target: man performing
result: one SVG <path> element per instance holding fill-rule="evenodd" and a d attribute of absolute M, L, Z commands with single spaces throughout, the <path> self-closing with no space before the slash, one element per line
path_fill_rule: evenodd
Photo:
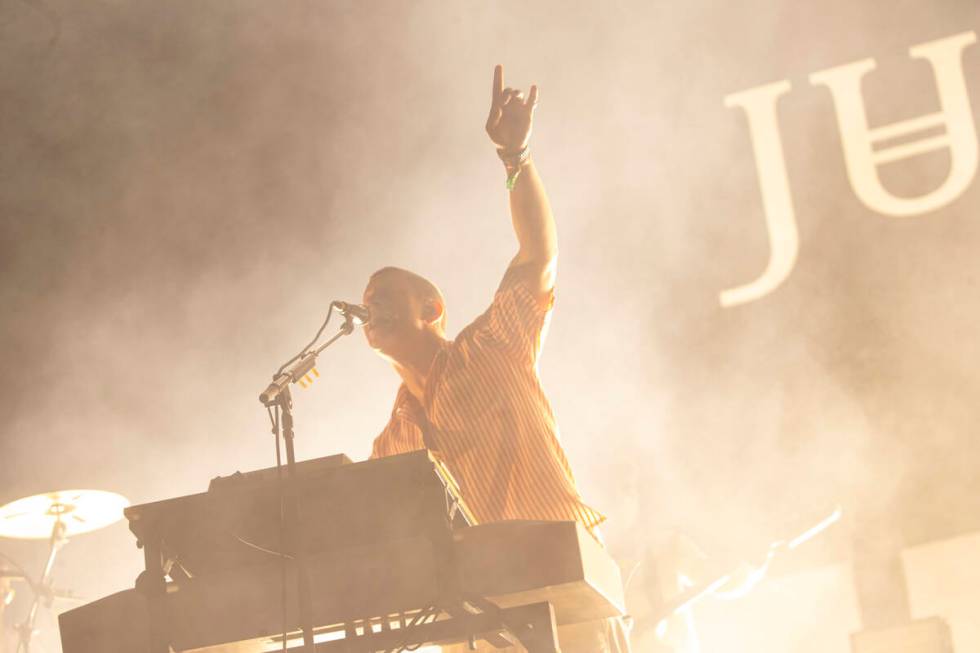
<path fill-rule="evenodd" d="M 557 254 L 556 228 L 545 190 L 529 154 L 528 145 L 538 90 L 532 85 L 526 99 L 521 91 L 503 87 L 503 68 L 498 65 L 494 72 L 492 99 L 486 130 L 506 169 L 512 220 L 519 246 L 488 309 L 450 341 L 446 337 L 446 306 L 437 287 L 419 275 L 397 268 L 385 267 L 372 275 L 362 297 L 372 314 L 365 331 L 370 346 L 392 364 L 402 380 L 389 423 L 373 443 L 372 459 L 427 448 L 444 462 L 459 484 L 464 499 L 480 523 L 514 519 L 579 521 L 599 540 L 598 524 L 605 518 L 582 501 L 559 439 L 553 412 L 539 382 L 537 361 L 553 301 Z M 558 630 L 563 653 L 611 653 L 629 650 L 620 620 L 605 620 Z"/>

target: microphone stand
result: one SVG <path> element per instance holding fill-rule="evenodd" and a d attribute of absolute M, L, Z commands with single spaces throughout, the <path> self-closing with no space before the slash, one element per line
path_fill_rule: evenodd
<path fill-rule="evenodd" d="M 301 380 L 315 367 L 317 356 L 325 349 L 342 337 L 351 334 L 354 329 L 353 315 L 344 314 L 345 321 L 335 336 L 316 349 L 306 349 L 282 366 L 273 377 L 273 381 L 260 396 L 260 401 L 268 408 L 276 410 L 282 418 L 273 420 L 273 429 L 277 442 L 280 435 L 285 443 L 288 481 L 284 495 L 283 513 L 285 540 L 281 545 L 281 555 L 285 556 L 288 551 L 295 561 L 300 624 L 303 635 L 304 653 L 314 653 L 312 614 L 310 587 L 306 567 L 306 554 L 302 535 L 306 532 L 301 521 L 299 506 L 299 485 L 295 467 L 294 430 L 291 395 L 289 385 Z"/>
<path fill-rule="evenodd" d="M 279 395 L 287 389 L 290 384 L 298 382 L 316 366 L 317 356 L 341 337 L 351 334 L 354 329 L 354 317 L 349 314 L 344 314 L 345 321 L 336 335 L 319 347 L 312 350 L 308 347 L 288 361 L 273 376 L 273 380 L 259 396 L 260 402 L 270 408 L 278 405 Z M 329 320 L 329 313 L 326 320 Z"/>

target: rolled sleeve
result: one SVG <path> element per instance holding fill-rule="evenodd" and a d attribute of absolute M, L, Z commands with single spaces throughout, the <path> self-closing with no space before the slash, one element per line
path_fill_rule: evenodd
<path fill-rule="evenodd" d="M 516 274 L 507 274 L 494 296 L 493 301 L 487 311 L 474 322 L 475 334 L 478 340 L 491 343 L 512 356 L 531 363 L 536 362 L 543 344 L 555 299 L 555 292 L 552 288 L 543 298 L 532 291 L 527 280 Z"/>

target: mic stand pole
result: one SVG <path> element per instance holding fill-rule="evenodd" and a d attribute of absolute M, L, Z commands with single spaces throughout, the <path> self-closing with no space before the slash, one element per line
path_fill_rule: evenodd
<path fill-rule="evenodd" d="M 277 403 L 280 413 L 281 434 L 285 445 L 288 477 L 286 488 L 284 511 L 286 538 L 286 547 L 295 562 L 300 625 L 302 629 L 305 652 L 311 653 L 315 651 L 312 633 L 311 593 L 306 565 L 305 542 L 301 541 L 305 529 L 301 528 L 298 481 L 295 470 L 294 436 L 291 393 L 287 385 L 278 396 Z"/>
<path fill-rule="evenodd" d="M 280 420 L 276 420 L 276 429 L 280 431 L 285 444 L 288 480 L 286 487 L 284 511 L 286 542 L 280 547 L 284 554 L 288 551 L 295 561 L 300 624 L 303 635 L 303 652 L 314 653 L 311 595 L 306 563 L 305 543 L 302 538 L 306 531 L 301 522 L 299 506 L 299 484 L 295 469 L 294 430 L 290 384 L 298 381 L 315 366 L 317 355 L 340 338 L 353 332 L 354 327 L 353 318 L 347 314 L 344 323 L 337 334 L 317 349 L 302 354 L 294 364 L 276 374 L 272 383 L 259 397 L 263 404 L 269 407 L 275 406 L 280 414 Z"/>

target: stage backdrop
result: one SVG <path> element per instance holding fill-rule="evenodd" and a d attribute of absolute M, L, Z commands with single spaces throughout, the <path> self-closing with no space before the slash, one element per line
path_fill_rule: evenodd
<path fill-rule="evenodd" d="M 484 309 L 514 251 L 503 172 L 484 131 L 493 64 L 503 63 L 507 85 L 541 87 L 531 146 L 559 223 L 561 255 L 556 309 L 540 367 L 584 496 L 609 517 L 605 533 L 616 556 L 636 559 L 681 532 L 714 557 L 756 550 L 843 506 L 845 522 L 798 558 L 800 565 L 847 560 L 851 533 L 877 522 L 887 538 L 918 546 L 980 528 L 976 424 L 980 418 L 978 252 L 980 220 L 976 119 L 980 102 L 980 21 L 975 0 L 683 2 L 202 2 L 22 0 L 0 6 L 0 327 L 0 503 L 59 487 L 116 490 L 138 503 L 204 490 L 210 477 L 274 463 L 268 419 L 256 398 L 274 370 L 313 335 L 332 299 L 358 300 L 368 274 L 387 263 L 415 269 L 444 289 L 453 335 Z M 327 351 L 315 386 L 296 395 L 297 447 L 301 459 L 343 452 L 362 459 L 388 417 L 398 380 L 357 334 Z M 92 599 L 130 584 L 141 560 L 123 524 L 72 541 L 58 564 L 60 583 Z M 44 546 L 2 540 L 0 550 L 36 568 Z"/>

